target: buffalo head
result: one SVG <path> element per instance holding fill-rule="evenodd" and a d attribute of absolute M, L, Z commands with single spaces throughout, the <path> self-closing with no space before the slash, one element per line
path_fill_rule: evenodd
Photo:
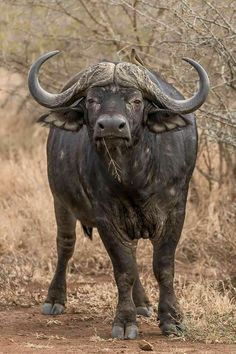
<path fill-rule="evenodd" d="M 192 98 L 184 100 L 177 100 L 169 96 L 162 90 L 157 78 L 153 73 L 142 66 L 124 62 L 118 63 L 102 62 L 92 66 L 76 75 L 64 88 L 62 92 L 57 94 L 48 93 L 39 85 L 38 74 L 41 64 L 59 52 L 55 51 L 43 55 L 33 64 L 29 72 L 28 83 L 31 94 L 38 103 L 52 110 L 38 120 L 47 125 L 55 126 L 64 130 L 77 131 L 86 124 L 90 138 L 99 148 L 99 142 L 106 140 L 110 145 L 123 145 L 127 147 L 138 141 L 143 130 L 147 127 L 151 132 L 160 133 L 186 126 L 187 122 L 183 115 L 193 112 L 203 104 L 209 91 L 209 80 L 204 68 L 192 59 L 184 59 L 195 68 L 199 76 L 199 88 Z"/>

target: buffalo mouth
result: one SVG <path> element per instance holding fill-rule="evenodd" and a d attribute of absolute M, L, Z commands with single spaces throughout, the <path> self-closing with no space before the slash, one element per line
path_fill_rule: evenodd
<path fill-rule="evenodd" d="M 117 148 L 127 148 L 131 146 L 131 138 L 129 137 L 122 137 L 113 135 L 110 135 L 102 137 L 100 136 L 94 137 L 94 141 L 97 148 L 98 149 L 100 150 L 105 148 L 108 147 L 113 150 Z"/>
<path fill-rule="evenodd" d="M 95 142 L 103 140 L 108 141 L 123 141 L 130 142 L 131 139 L 128 137 L 122 137 L 111 135 L 102 137 L 101 136 L 95 137 Z"/>

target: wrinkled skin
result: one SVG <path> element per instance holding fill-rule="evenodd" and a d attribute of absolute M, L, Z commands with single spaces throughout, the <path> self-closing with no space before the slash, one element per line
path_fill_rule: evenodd
<path fill-rule="evenodd" d="M 164 335 L 173 334 L 180 335 L 183 329 L 181 323 L 182 318 L 173 287 L 175 250 L 179 240 L 183 226 L 189 181 L 195 164 L 197 148 L 197 136 L 194 115 L 186 115 L 185 119 L 189 124 L 181 130 L 175 130 L 162 134 L 155 134 L 149 131 L 146 122 L 150 116 L 150 103 L 143 100 L 141 92 L 134 89 L 125 89 L 113 85 L 102 88 L 93 88 L 88 91 L 87 98 L 79 104 L 84 112 L 82 129 L 75 133 L 62 130 L 54 127 L 50 129 L 47 148 L 48 162 L 48 174 L 50 186 L 53 193 L 57 226 L 57 238 L 58 260 L 56 271 L 48 291 L 48 295 L 43 308 L 43 313 L 56 315 L 63 312 L 66 300 L 66 266 L 74 251 L 76 219 L 80 221 L 86 231 L 96 226 L 113 265 L 114 274 L 118 290 L 118 303 L 112 330 L 112 337 L 123 339 L 135 339 L 138 335 L 138 328 L 136 322 L 136 314 L 151 316 L 151 306 L 139 279 L 136 261 L 136 248 L 139 237 L 150 239 L 153 245 L 153 268 L 160 290 L 158 317 L 161 329 Z M 102 114 L 119 114 L 126 119 L 128 132 L 131 138 L 112 137 L 98 138 L 97 123 Z M 178 99 L 182 97 L 174 88 L 159 78 L 160 87 L 169 95 Z M 111 162 L 111 157 L 116 163 L 116 169 Z"/>

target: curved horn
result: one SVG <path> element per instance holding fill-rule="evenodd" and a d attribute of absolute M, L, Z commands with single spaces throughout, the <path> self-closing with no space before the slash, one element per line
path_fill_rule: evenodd
<path fill-rule="evenodd" d="M 50 108 L 54 108 L 59 107 L 63 105 L 71 99 L 75 92 L 77 84 L 75 84 L 66 90 L 62 92 L 57 94 L 53 94 L 48 92 L 44 89 L 43 89 L 39 83 L 38 77 L 39 71 L 43 63 L 53 56 L 57 55 L 60 51 L 53 51 L 42 55 L 33 63 L 29 71 L 28 78 L 28 84 L 29 90 L 34 99 L 41 105 Z"/>
<path fill-rule="evenodd" d="M 118 76 L 118 80 L 117 80 L 119 84 L 128 87 L 135 87 L 140 89 L 145 97 L 155 103 L 163 106 L 172 112 L 185 114 L 193 112 L 197 109 L 204 103 L 209 92 L 210 85 L 208 76 L 206 72 L 200 64 L 191 59 L 184 58 L 182 59 L 191 64 L 196 70 L 199 76 L 199 88 L 197 92 L 191 98 L 184 100 L 177 100 L 165 94 L 162 89 L 160 84 L 158 80 L 154 74 L 148 70 L 142 67 L 127 63 L 121 63 L 117 64 L 116 72 Z"/>
<path fill-rule="evenodd" d="M 193 66 L 196 70 L 199 76 L 199 87 L 196 93 L 191 98 L 184 100 L 176 100 L 165 95 L 163 95 L 159 101 L 167 108 L 174 112 L 184 114 L 191 113 L 197 110 L 205 101 L 209 92 L 210 84 L 208 76 L 206 72 L 202 66 L 194 60 L 187 58 L 182 59 L 187 62 Z M 158 98 L 158 91 L 157 96 Z M 159 92 L 159 87 L 158 90 Z"/>

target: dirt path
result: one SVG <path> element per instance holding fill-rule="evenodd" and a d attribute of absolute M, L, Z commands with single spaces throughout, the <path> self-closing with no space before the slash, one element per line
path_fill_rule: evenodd
<path fill-rule="evenodd" d="M 202 353 L 213 354 L 222 353 L 231 354 L 236 353 L 236 345 L 227 345 L 219 344 L 210 345 L 172 340 L 161 336 L 159 329 L 145 322 L 140 323 L 140 339 L 133 341 L 115 341 L 110 339 L 110 323 L 90 318 L 81 320 L 79 314 L 68 313 L 59 317 L 46 317 L 40 314 L 40 308 L 36 306 L 31 308 L 25 308 L 2 310 L 0 313 L 0 353 L 16 354 L 31 353 L 87 353 L 91 354 L 96 353 L 146 353 L 138 347 L 143 338 L 153 345 L 153 353 L 177 353 L 181 354 L 188 353 Z"/>

